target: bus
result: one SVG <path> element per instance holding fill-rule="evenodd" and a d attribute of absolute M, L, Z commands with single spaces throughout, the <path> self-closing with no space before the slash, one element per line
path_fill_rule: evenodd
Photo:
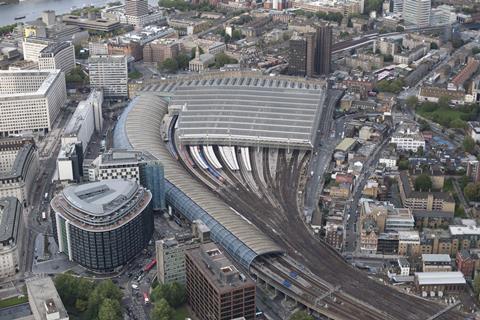
<path fill-rule="evenodd" d="M 144 272 L 148 272 L 149 271 L 156 265 L 157 261 L 158 260 L 154 259 L 144 267 Z"/>

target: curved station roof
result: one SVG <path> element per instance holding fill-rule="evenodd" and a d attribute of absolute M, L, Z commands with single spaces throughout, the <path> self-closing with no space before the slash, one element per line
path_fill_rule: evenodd
<path fill-rule="evenodd" d="M 248 221 L 227 205 L 205 186 L 189 175 L 177 160 L 173 158 L 162 139 L 160 128 L 168 107 L 168 103 L 158 95 L 154 93 L 143 93 L 138 97 L 134 99 L 119 120 L 115 133 L 115 147 L 126 148 L 133 148 L 137 150 L 147 150 L 161 161 L 165 170 L 167 201 L 177 207 L 182 208 L 182 212 L 192 221 L 198 219 L 202 220 L 211 230 L 213 240 L 221 245 L 238 261 L 247 268 L 258 255 L 283 251 L 280 247 Z"/>

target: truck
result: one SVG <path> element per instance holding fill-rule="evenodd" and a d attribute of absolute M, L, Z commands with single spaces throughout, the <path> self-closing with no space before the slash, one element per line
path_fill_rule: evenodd
<path fill-rule="evenodd" d="M 43 211 L 42 214 L 42 220 L 46 220 L 47 219 L 47 215 L 45 211 Z"/>
<path fill-rule="evenodd" d="M 48 193 L 49 192 L 45 193 L 44 198 L 45 201 L 47 201 L 48 197 Z"/>
<path fill-rule="evenodd" d="M 147 304 L 149 304 L 149 298 L 148 293 L 144 292 L 143 295 L 144 299 L 144 303 Z"/>

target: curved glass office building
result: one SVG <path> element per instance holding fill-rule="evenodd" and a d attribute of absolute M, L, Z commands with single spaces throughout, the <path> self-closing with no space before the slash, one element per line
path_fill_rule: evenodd
<path fill-rule="evenodd" d="M 67 187 L 51 201 L 54 234 L 60 251 L 65 253 L 70 259 L 91 270 L 98 272 L 110 272 L 123 265 L 146 247 L 152 236 L 153 230 L 153 219 L 151 205 L 152 196 L 150 192 L 133 181 L 121 180 L 105 180 L 97 182 L 71 186 Z"/>

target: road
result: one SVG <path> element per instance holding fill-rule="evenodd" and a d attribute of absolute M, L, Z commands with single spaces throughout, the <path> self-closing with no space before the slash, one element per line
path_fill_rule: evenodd
<path fill-rule="evenodd" d="M 335 148 L 341 140 L 345 121 L 343 117 L 334 122 L 324 120 L 329 119 L 333 119 L 333 113 L 337 103 L 343 92 L 339 90 L 329 90 L 324 105 L 325 110 L 322 110 L 321 121 L 316 134 L 314 150 L 315 151 L 311 158 L 308 171 L 310 176 L 305 187 L 305 193 L 304 214 L 308 223 L 317 208 L 318 196 L 322 185 L 324 181 L 324 175 L 331 161 L 332 154 Z M 333 137 L 331 133 L 332 122 L 335 125 Z"/>

